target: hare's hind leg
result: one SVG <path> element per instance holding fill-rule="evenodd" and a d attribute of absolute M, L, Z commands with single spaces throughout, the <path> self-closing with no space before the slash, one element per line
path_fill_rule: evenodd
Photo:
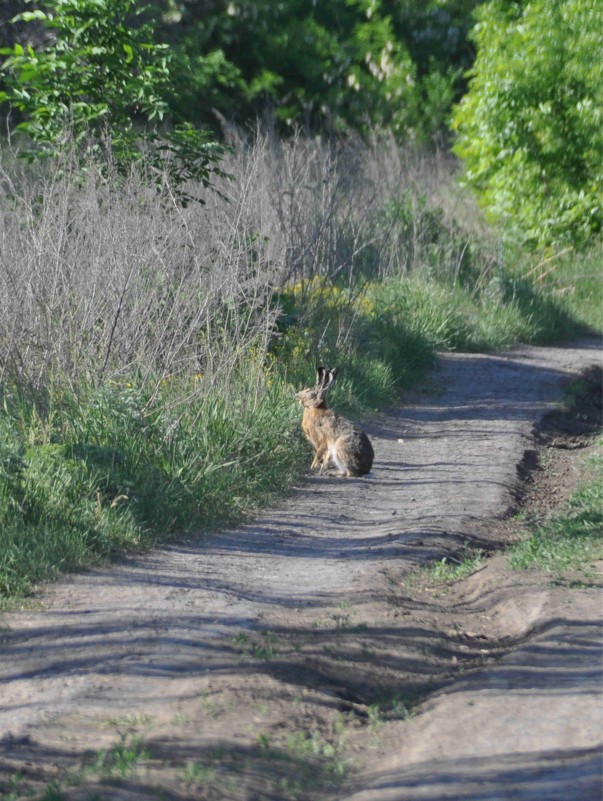
<path fill-rule="evenodd" d="M 345 458 L 345 449 L 341 440 L 339 439 L 330 445 L 328 451 L 328 456 L 331 463 L 337 470 L 337 474 L 341 476 L 348 476 L 349 474 Z"/>

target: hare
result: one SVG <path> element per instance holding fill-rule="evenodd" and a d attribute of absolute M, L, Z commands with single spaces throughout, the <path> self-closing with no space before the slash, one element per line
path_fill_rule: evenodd
<path fill-rule="evenodd" d="M 321 473 L 330 462 L 338 469 L 339 475 L 348 477 L 364 475 L 370 472 L 374 457 L 374 451 L 368 436 L 355 424 L 327 407 L 326 396 L 329 389 L 334 383 L 336 378 L 336 368 L 328 369 L 317 367 L 317 382 L 314 388 L 308 388 L 298 392 L 296 396 L 304 410 L 302 421 L 303 432 L 314 448 L 314 457 L 310 469 L 319 468 Z"/>

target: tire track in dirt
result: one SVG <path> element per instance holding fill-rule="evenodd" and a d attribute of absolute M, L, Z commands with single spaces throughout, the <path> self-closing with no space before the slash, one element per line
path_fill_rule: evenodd
<path fill-rule="evenodd" d="M 43 591 L 39 608 L 5 614 L 0 626 L 0 783 L 16 768 L 36 787 L 115 739 L 114 720 L 149 720 L 152 759 L 145 780 L 109 797 L 143 799 L 155 785 L 174 798 L 290 798 L 271 794 L 273 785 L 283 787 L 283 768 L 268 764 L 257 746 L 258 732 L 326 726 L 331 714 L 354 708 L 365 717 L 376 682 L 391 691 L 402 676 L 431 671 L 432 682 L 450 655 L 433 646 L 430 630 L 415 617 L 412 633 L 387 602 L 383 575 L 393 565 L 400 574 L 420 563 L 458 551 L 475 521 L 504 516 L 513 506 L 521 457 L 533 447 L 533 425 L 560 400 L 563 382 L 600 359 L 600 342 L 594 339 L 564 348 L 524 348 L 500 355 L 445 355 L 434 378 L 443 391 L 382 415 L 366 427 L 377 452 L 373 472 L 369 478 L 344 480 L 314 476 L 280 505 L 249 524 L 211 536 L 200 536 L 70 578 Z M 184 788 L 177 772 L 187 760 L 209 752 L 218 740 L 234 754 L 245 753 L 256 768 L 232 766 L 236 788 L 201 791 Z M 486 795 L 416 795 L 422 757 L 407 758 L 383 753 L 383 773 L 416 774 L 408 792 L 367 773 L 358 799 L 449 798 L 485 799 Z M 405 635 L 415 639 L 406 664 L 400 650 Z M 338 645 L 337 634 L 353 631 L 355 643 Z M 313 797 L 310 783 L 296 797 Z M 404 731 L 427 719 L 421 714 Z M 434 737 L 416 733 L 417 755 L 422 737 Z M 420 658 L 432 648 L 431 661 Z"/>

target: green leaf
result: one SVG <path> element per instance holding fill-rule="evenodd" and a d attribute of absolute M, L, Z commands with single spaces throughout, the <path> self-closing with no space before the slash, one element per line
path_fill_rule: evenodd
<path fill-rule="evenodd" d="M 46 13 L 41 10 L 34 10 L 32 11 L 26 11 L 19 14 L 10 22 L 22 21 L 25 22 L 30 22 L 36 20 L 46 20 L 50 18 Z"/>

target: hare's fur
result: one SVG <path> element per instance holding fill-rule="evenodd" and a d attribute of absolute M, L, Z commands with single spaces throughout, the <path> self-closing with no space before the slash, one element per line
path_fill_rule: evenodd
<path fill-rule="evenodd" d="M 359 476 L 369 473 L 372 467 L 374 456 L 373 448 L 367 435 L 357 425 L 328 408 L 326 400 L 327 391 L 333 385 L 336 375 L 336 368 L 328 370 L 318 367 L 316 386 L 302 390 L 296 396 L 304 410 L 302 420 L 302 430 L 314 449 L 314 457 L 310 469 L 319 468 L 321 473 L 331 462 L 341 476 Z"/>

